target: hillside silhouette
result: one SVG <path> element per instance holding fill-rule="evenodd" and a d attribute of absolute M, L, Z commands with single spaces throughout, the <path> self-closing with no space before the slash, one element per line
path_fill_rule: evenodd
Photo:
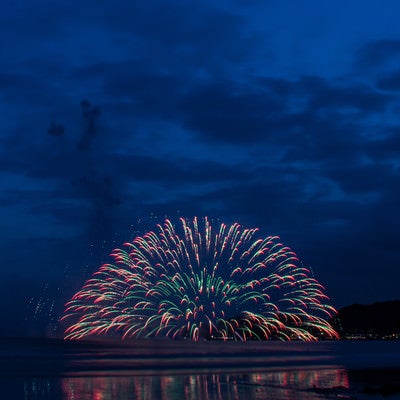
<path fill-rule="evenodd" d="M 342 337 L 351 334 L 362 334 L 371 335 L 371 338 L 378 338 L 390 335 L 400 335 L 400 300 L 395 300 L 391 301 L 379 302 L 367 305 L 355 304 L 340 309 L 337 316 L 332 319 L 332 324 Z"/>

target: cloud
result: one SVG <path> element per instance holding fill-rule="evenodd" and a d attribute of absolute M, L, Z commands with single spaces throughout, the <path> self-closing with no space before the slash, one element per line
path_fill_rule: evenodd
<path fill-rule="evenodd" d="M 396 72 L 389 74 L 385 77 L 378 79 L 377 83 L 377 87 L 382 90 L 387 91 L 396 91 L 400 90 L 400 71 L 396 71 Z"/>
<path fill-rule="evenodd" d="M 370 140 L 365 143 L 365 151 L 367 155 L 377 161 L 383 162 L 387 162 L 392 163 L 396 165 L 400 155 L 400 126 L 389 126 L 382 128 L 383 134 Z"/>
<path fill-rule="evenodd" d="M 366 85 L 355 85 L 351 81 L 338 83 L 315 77 L 304 77 L 296 81 L 280 79 L 257 79 L 256 86 L 249 84 L 239 86 L 232 82 L 203 85 L 198 90 L 195 86 L 182 100 L 182 117 L 187 128 L 197 132 L 200 140 L 251 145 L 258 142 L 280 142 L 281 145 L 290 144 L 291 140 L 298 141 L 295 137 L 303 135 L 304 142 L 308 134 L 317 138 L 318 134 L 325 135 L 324 142 L 337 142 L 337 134 L 342 136 L 351 129 L 361 129 L 364 118 L 369 118 L 371 114 L 385 111 L 393 102 L 393 96 L 380 93 Z"/>
<path fill-rule="evenodd" d="M 183 110 L 185 126 L 199 133 L 201 138 L 212 141 L 218 140 L 238 144 L 258 141 L 273 132 L 269 132 L 269 120 L 274 118 L 274 115 L 283 111 L 283 104 L 277 101 L 266 93 L 253 91 L 249 88 L 242 89 L 231 84 L 223 85 L 216 84 L 203 86 L 197 90 L 193 90 L 181 100 Z"/>
<path fill-rule="evenodd" d="M 397 61 L 400 59 L 400 40 L 394 40 L 382 39 L 380 40 L 370 41 L 361 47 L 358 51 L 356 59 L 356 67 L 364 69 L 381 68 L 387 65 Z"/>
<path fill-rule="evenodd" d="M 359 194 L 362 200 L 364 194 L 370 193 L 373 201 L 375 197 L 379 198 L 389 188 L 396 182 L 398 178 L 390 166 L 379 164 L 370 163 L 365 165 L 358 165 L 354 164 L 345 166 L 338 166 L 326 174 L 332 178 L 340 187 L 345 193 L 352 194 Z"/>
<path fill-rule="evenodd" d="M 249 172 L 237 165 L 229 166 L 217 162 L 204 160 L 194 160 L 182 158 L 172 159 L 154 157 L 137 155 L 113 155 L 110 161 L 114 163 L 114 170 L 119 176 L 133 179 L 140 182 L 162 182 L 166 185 L 174 187 L 181 185 L 188 185 L 197 183 L 218 182 L 230 181 L 240 179 L 245 179 L 249 176 Z"/>
<path fill-rule="evenodd" d="M 59 266 L 68 261 L 77 276 L 88 259 L 95 263 L 112 248 L 118 233 L 124 242 L 133 220 L 154 213 L 159 217 L 205 215 L 228 222 L 238 221 L 249 227 L 258 226 L 265 234 L 277 234 L 332 284 L 332 292 L 342 296 L 342 279 L 355 287 L 375 280 L 377 264 L 394 275 L 399 255 L 398 233 L 395 225 L 399 190 L 399 138 L 398 103 L 400 42 L 396 40 L 368 41 L 356 55 L 355 68 L 337 77 L 336 65 L 323 69 L 328 49 L 316 48 L 325 39 L 293 38 L 289 29 L 277 35 L 273 24 L 266 27 L 262 15 L 255 15 L 249 6 L 242 14 L 237 2 L 230 7 L 210 2 L 153 1 L 101 3 L 90 0 L 79 7 L 46 1 L 25 8 L 23 14 L 14 3 L 7 15 L 0 16 L 4 61 L 0 69 L 2 125 L 0 131 L 0 167 L 3 189 L 0 195 L 1 219 L 9 229 L 4 229 L 3 265 L 15 265 L 22 272 L 37 269 L 36 281 L 49 274 L 56 258 Z M 348 66 L 353 55 L 342 53 L 337 63 Z M 22 251 L 10 240 L 25 244 Z M 290 56 L 290 67 L 280 68 Z M 282 39 L 283 46 L 272 48 Z M 62 275 L 54 270 L 55 279 Z"/>
<path fill-rule="evenodd" d="M 141 48 L 141 54 L 148 60 L 154 60 L 153 56 L 165 58 L 169 53 L 170 59 L 165 60 L 168 66 L 170 60 L 176 68 L 184 67 L 186 63 L 197 63 L 204 67 L 212 65 L 217 68 L 216 59 L 220 60 L 241 61 L 253 46 L 250 35 L 243 28 L 246 21 L 242 15 L 222 10 L 210 3 L 197 4 L 192 2 L 184 3 L 173 1 L 167 4 L 162 1 L 151 1 L 147 3 L 141 3 L 133 4 L 120 1 L 118 6 L 107 7 L 108 17 L 103 23 L 117 31 L 123 32 L 143 41 L 148 44 L 147 53 L 145 48 Z M 180 55 L 179 61 L 173 58 Z M 158 55 L 154 50 L 159 49 Z M 113 15 L 117 18 L 109 17 Z"/>
<path fill-rule="evenodd" d="M 146 118 L 153 117 L 165 119 L 173 119 L 177 117 L 177 102 L 180 96 L 180 92 L 187 90 L 187 83 L 184 78 L 174 75 L 157 72 L 152 73 L 141 71 L 140 67 L 132 70 L 129 66 L 116 65 L 109 69 L 105 81 L 105 91 L 111 97 L 112 101 L 123 101 L 130 106 L 129 112 L 138 118 Z"/>
<path fill-rule="evenodd" d="M 27 71 L 18 71 L 14 72 L 0 72 L 0 84 L 2 88 L 2 99 L 13 104 L 19 104 L 26 101 L 28 98 L 35 99 L 35 103 L 32 104 L 29 110 L 35 109 L 39 105 L 48 105 L 56 96 L 56 90 L 53 88 L 51 83 L 45 80 L 33 75 Z"/>
<path fill-rule="evenodd" d="M 331 109 L 339 111 L 344 110 L 353 110 L 365 113 L 380 112 L 385 110 L 387 106 L 392 100 L 392 96 L 382 94 L 375 91 L 366 85 L 361 85 L 355 86 L 350 84 L 343 87 L 327 86 L 315 92 L 314 97 L 310 105 L 314 109 Z"/>

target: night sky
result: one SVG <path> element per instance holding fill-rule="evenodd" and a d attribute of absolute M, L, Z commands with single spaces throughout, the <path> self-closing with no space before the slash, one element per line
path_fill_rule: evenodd
<path fill-rule="evenodd" d="M 354 303 L 368 303 L 399 298 L 400 260 L 399 206 L 400 192 L 400 3 L 396 0 L 305 1 L 251 0 L 211 1 L 103 1 L 5 0 L 0 15 L 0 282 L 1 334 L 32 335 L 50 334 L 64 303 L 106 259 L 111 250 L 168 218 L 208 216 L 216 221 L 238 222 L 248 228 L 258 227 L 263 235 L 280 235 L 282 242 L 291 247 L 325 286 L 335 308 Z"/>

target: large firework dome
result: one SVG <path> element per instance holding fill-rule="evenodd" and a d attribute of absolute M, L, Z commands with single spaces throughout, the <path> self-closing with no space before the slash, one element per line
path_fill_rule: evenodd
<path fill-rule="evenodd" d="M 209 339 L 231 339 L 244 341 L 249 339 L 314 340 L 321 338 L 337 338 L 337 334 L 326 320 L 336 312 L 334 308 L 327 304 L 328 298 L 324 292 L 324 288 L 300 262 L 293 251 L 279 242 L 279 237 L 259 237 L 257 229 L 244 229 L 238 224 L 212 226 L 207 218 L 200 220 L 195 218 L 191 221 L 182 219 L 174 226 L 169 219 L 158 227 L 158 233 L 150 232 L 125 244 L 126 250 L 116 249 L 111 253 L 115 263 L 102 265 L 67 304 L 63 318 L 69 325 L 64 333 L 66 339 L 78 339 L 93 335 L 110 335 L 128 338 L 167 336 L 172 338 Z"/>

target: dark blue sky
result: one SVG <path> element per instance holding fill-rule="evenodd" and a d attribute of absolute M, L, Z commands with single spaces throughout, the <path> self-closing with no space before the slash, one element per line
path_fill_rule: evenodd
<path fill-rule="evenodd" d="M 400 6 L 397 0 L 375 1 L 218 1 L 86 1 L 76 2 L 39 0 L 4 2 L 0 16 L 0 255 L 1 306 L 4 325 L 2 332 L 32 334 L 42 332 L 44 321 L 55 317 L 62 304 L 114 247 L 132 238 L 134 234 L 168 217 L 205 215 L 227 222 L 237 221 L 247 227 L 259 227 L 264 235 L 279 235 L 315 273 L 338 308 L 353 302 L 365 303 L 399 298 L 400 260 L 399 210 L 400 186 L 400 25 L 398 21 Z"/>

